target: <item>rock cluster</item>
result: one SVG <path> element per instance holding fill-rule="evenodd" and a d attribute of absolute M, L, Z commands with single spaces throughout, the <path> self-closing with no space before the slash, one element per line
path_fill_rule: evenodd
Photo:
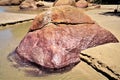
<path fill-rule="evenodd" d="M 102 28 L 96 23 L 88 16 L 85 14 L 84 14 L 82 10 L 75 7 L 69 6 L 56 6 L 58 7 L 53 7 L 49 9 L 49 10 L 42 13 L 37 16 L 36 17 L 33 22 L 32 26 L 31 26 L 29 31 L 24 38 L 20 43 L 16 49 L 15 51 L 18 55 L 26 60 L 36 64 L 39 66 L 41 66 L 50 69 L 60 69 L 70 65 L 72 65 L 80 62 L 80 58 L 79 54 L 81 51 L 91 47 L 94 47 L 103 44 L 113 42 L 118 42 L 118 41 L 114 36 L 113 34 L 106 30 Z"/>
<path fill-rule="evenodd" d="M 100 8 L 100 5 L 95 5 L 90 3 L 85 0 L 55 0 L 55 2 L 54 3 L 50 2 L 41 1 L 37 0 L 0 0 L 0 4 L 1 6 L 14 5 L 19 5 L 19 8 L 22 9 L 31 9 L 29 10 L 36 9 L 42 7 L 48 7 L 55 6 L 68 5 L 77 7 L 81 8 L 85 8 L 93 6 L 93 8 Z M 47 0 L 49 1 L 51 0 Z"/>
<path fill-rule="evenodd" d="M 68 5 L 73 6 L 80 8 L 85 8 L 89 7 L 96 8 L 100 8 L 100 5 L 90 3 L 85 0 L 56 0 L 53 5 L 54 6 Z"/>
<path fill-rule="evenodd" d="M 22 2 L 19 6 L 20 9 L 25 9 L 30 10 L 28 9 L 33 10 L 43 7 L 51 7 L 53 3 L 51 2 L 40 1 L 30 0 L 26 0 Z"/>

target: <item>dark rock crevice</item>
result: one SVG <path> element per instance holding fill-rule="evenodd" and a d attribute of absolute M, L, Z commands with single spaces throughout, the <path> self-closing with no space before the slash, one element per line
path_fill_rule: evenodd
<path fill-rule="evenodd" d="M 56 25 L 61 24 L 69 25 L 73 25 L 86 24 L 95 24 L 93 23 L 86 23 L 88 22 L 80 23 L 73 23 L 61 22 L 51 22 Z"/>
<path fill-rule="evenodd" d="M 2 25 L 3 27 L 9 25 L 13 25 L 19 23 L 30 21 L 34 20 L 32 19 L 27 19 L 29 20 L 25 20 L 12 22 L 0 24 L 0 28 Z"/>
<path fill-rule="evenodd" d="M 29 32 L 31 32 L 42 29 L 43 28 L 49 24 L 53 24 L 57 26 L 55 27 L 58 27 L 58 25 L 62 25 L 63 24 L 67 26 L 68 25 L 74 25 L 72 26 L 83 24 L 95 24 L 93 23 L 86 23 L 88 22 L 80 23 L 73 23 L 61 22 L 47 22 L 49 23 L 45 24 L 39 28 L 33 30 L 29 30 Z"/>

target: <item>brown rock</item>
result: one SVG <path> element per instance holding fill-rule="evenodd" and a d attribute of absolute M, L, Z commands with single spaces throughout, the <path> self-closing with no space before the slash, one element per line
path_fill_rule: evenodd
<path fill-rule="evenodd" d="M 36 1 L 36 6 L 39 7 L 45 6 L 43 2 L 42 1 L 38 1 L 37 3 Z"/>
<path fill-rule="evenodd" d="M 23 0 L 11 0 L 11 4 L 15 5 L 19 5 Z"/>
<path fill-rule="evenodd" d="M 72 64 L 78 63 L 80 60 L 79 54 L 81 51 L 91 47 L 95 47 L 95 46 L 111 42 L 118 42 L 118 40 L 108 31 L 102 28 L 91 20 L 91 19 L 82 12 L 81 12 L 76 8 L 68 6 L 64 6 L 62 7 L 58 7 L 52 8 L 46 12 L 41 14 L 36 17 L 33 23 L 33 25 L 30 32 L 27 33 L 27 34 L 15 50 L 17 54 L 23 58 L 40 66 L 51 69 L 57 68 L 58 69 L 65 67 Z M 69 14 L 74 14 L 75 10 L 78 12 L 74 18 Z M 53 14 L 56 14 L 55 18 L 53 18 Z M 66 11 L 66 13 L 63 17 L 63 12 L 64 14 Z M 33 26 L 35 26 L 34 28 L 33 30 Z M 82 16 L 78 15 L 81 14 Z M 77 15 L 78 18 L 76 18 Z M 61 10 L 56 10 L 59 9 Z M 60 17 L 60 21 L 59 19 Z"/>
<path fill-rule="evenodd" d="M 88 2 L 84 0 L 80 0 L 76 2 L 76 7 L 83 8 L 87 8 L 88 6 Z"/>
<path fill-rule="evenodd" d="M 1 6 L 10 5 L 9 0 L 0 0 L 0 4 Z"/>
<path fill-rule="evenodd" d="M 18 5 L 24 0 L 0 0 L 0 4 L 1 6 L 12 5 Z"/>
<path fill-rule="evenodd" d="M 37 9 L 37 6 L 35 1 L 33 0 L 26 0 L 22 2 L 19 7 L 21 9 Z"/>
<path fill-rule="evenodd" d="M 75 6 L 75 0 L 56 0 L 53 5 L 54 6 L 67 5 Z"/>
<path fill-rule="evenodd" d="M 53 7 L 49 9 L 49 11 L 44 12 L 37 16 L 36 17 L 34 21 L 33 20 L 33 24 L 30 28 L 30 30 L 33 30 L 38 29 L 42 27 L 46 24 L 51 23 L 49 22 L 58 23 L 69 23 L 73 24 L 84 23 L 89 23 L 90 24 L 95 22 L 93 21 L 92 21 L 90 17 L 85 14 L 84 13 L 82 9 L 80 9 L 70 6 L 59 6 L 57 7 Z"/>
<path fill-rule="evenodd" d="M 36 2 L 37 7 L 44 7 L 48 8 L 53 6 L 53 2 L 41 1 L 37 1 L 39 2 Z"/>

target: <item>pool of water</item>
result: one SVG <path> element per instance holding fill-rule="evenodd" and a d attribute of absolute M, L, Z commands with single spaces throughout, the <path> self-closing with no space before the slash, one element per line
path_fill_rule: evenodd
<path fill-rule="evenodd" d="M 31 25 L 31 22 L 26 22 L 24 23 L 16 24 L 3 29 L 0 29 L 0 80 L 107 80 L 104 76 L 97 72 L 92 68 L 85 63 L 83 62 L 81 62 L 71 70 L 67 72 L 61 73 L 48 74 L 45 76 L 34 76 L 27 73 L 22 70 L 23 69 L 13 67 L 12 63 L 7 59 L 8 55 L 13 51 L 14 51 L 14 50 L 26 34 L 28 30 L 30 25 Z"/>

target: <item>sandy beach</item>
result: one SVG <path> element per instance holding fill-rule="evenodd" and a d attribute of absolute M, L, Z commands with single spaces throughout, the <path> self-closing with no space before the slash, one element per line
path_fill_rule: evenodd
<path fill-rule="evenodd" d="M 120 78 L 120 53 L 120 43 L 112 43 L 103 45 L 93 48 L 88 49 L 84 51 L 80 54 L 82 61 L 70 71 L 65 73 L 59 74 L 53 74 L 48 76 L 48 75 L 44 77 L 33 77 L 29 75 L 25 75 L 24 71 L 20 70 L 20 68 L 17 69 L 10 65 L 12 64 L 6 58 L 9 53 L 13 51 L 27 32 L 31 23 L 32 22 L 20 23 L 19 22 L 23 22 L 25 21 L 34 19 L 34 17 L 38 14 L 25 14 L 17 13 L 1 12 L 0 15 L 0 27 L 2 27 L 4 25 L 8 24 L 7 27 L 10 24 L 18 22 L 18 23 L 20 24 L 15 24 L 8 28 L 4 29 L 0 29 L 0 80 L 23 80 L 57 80 L 55 79 L 62 80 L 104 80 L 112 80 L 114 79 L 119 80 Z M 101 26 L 106 29 L 108 30 L 116 36 L 119 41 L 120 41 L 120 14 L 114 14 L 113 12 L 116 7 L 116 5 L 104 5 L 99 9 L 94 9 L 86 11 L 85 13 L 88 15 Z M 17 75 L 15 78 L 14 76 L 17 74 Z M 21 33 L 23 34 L 18 34 Z"/>

